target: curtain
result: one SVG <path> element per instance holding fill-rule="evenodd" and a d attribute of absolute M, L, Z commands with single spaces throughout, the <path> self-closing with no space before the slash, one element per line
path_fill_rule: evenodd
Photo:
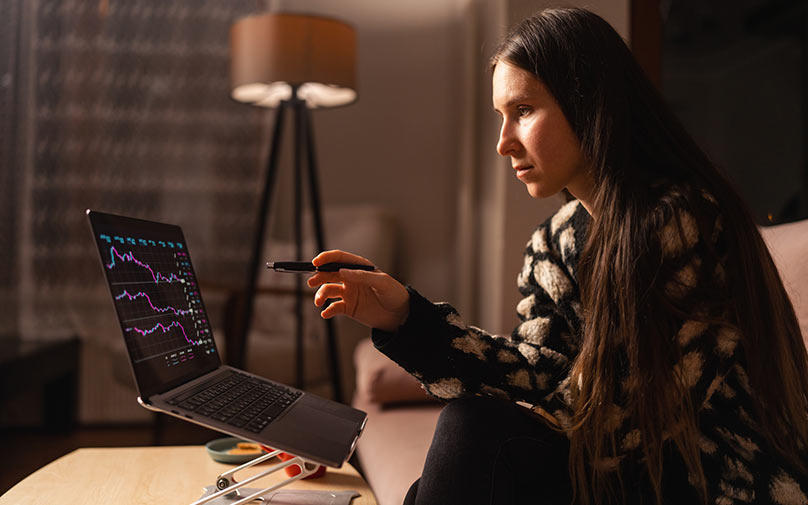
<path fill-rule="evenodd" d="M 116 328 L 116 323 L 85 214 L 87 208 L 180 224 L 185 232 L 200 280 L 240 288 L 245 282 L 268 133 L 265 116 L 259 109 L 236 103 L 229 98 L 229 27 L 236 19 L 262 9 L 255 1 L 141 0 L 0 0 L 0 161 L 3 165 L 0 180 L 0 336 L 19 335 L 26 339 L 52 339 Z"/>

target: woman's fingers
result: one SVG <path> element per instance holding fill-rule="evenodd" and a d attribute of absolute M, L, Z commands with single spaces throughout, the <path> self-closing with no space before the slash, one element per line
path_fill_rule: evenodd
<path fill-rule="evenodd" d="M 358 255 L 339 250 L 328 250 L 320 253 L 312 259 L 312 264 L 319 266 L 329 263 L 350 263 L 374 266 L 371 261 Z M 307 279 L 307 285 L 313 289 L 323 284 L 333 282 L 340 282 L 344 280 L 339 272 L 317 272 Z M 362 282 L 362 279 L 353 279 L 357 282 Z"/>
<path fill-rule="evenodd" d="M 389 276 L 383 272 L 379 271 L 369 271 L 345 269 L 335 272 L 318 272 L 307 279 L 307 284 L 311 289 L 327 283 L 340 283 L 344 281 L 367 285 L 371 287 L 380 287 Z"/>
<path fill-rule="evenodd" d="M 326 283 L 333 282 L 340 282 L 341 278 L 338 272 L 318 272 L 310 276 L 307 280 L 307 285 L 311 288 L 315 288 Z"/>
<path fill-rule="evenodd" d="M 313 258 L 312 262 L 316 267 L 328 263 L 334 263 L 338 262 L 345 263 L 352 263 L 366 265 L 374 265 L 371 261 L 361 256 L 340 250 L 331 250 L 322 252 Z"/>
<path fill-rule="evenodd" d="M 338 272 L 340 276 L 341 280 L 366 285 L 372 288 L 382 288 L 390 284 L 391 277 L 385 273 L 380 271 L 368 271 L 345 269 L 343 269 Z"/>
<path fill-rule="evenodd" d="M 344 287 L 342 284 L 330 283 L 328 284 L 323 284 L 316 293 L 314 299 L 315 306 L 320 307 L 325 304 L 326 300 L 336 298 L 342 298 L 344 293 Z"/>
<path fill-rule="evenodd" d="M 368 326 L 392 331 L 406 320 L 409 309 L 409 294 L 404 286 L 384 272 L 377 270 L 369 271 L 344 268 L 336 272 L 316 272 L 307 279 L 307 285 L 312 288 L 318 288 L 313 301 L 317 307 L 325 307 L 321 312 L 321 317 L 328 319 L 338 315 L 346 315 Z M 349 263 L 374 266 L 372 262 L 360 256 L 340 250 L 333 250 L 320 253 L 311 262 L 316 266 L 321 266 L 327 263 Z"/>
<path fill-rule="evenodd" d="M 321 317 L 325 319 L 329 319 L 333 317 L 338 315 L 345 314 L 347 305 L 343 300 L 338 300 L 333 302 L 320 313 Z"/>

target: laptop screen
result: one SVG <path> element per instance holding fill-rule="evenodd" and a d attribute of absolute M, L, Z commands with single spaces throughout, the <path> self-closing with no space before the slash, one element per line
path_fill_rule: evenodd
<path fill-rule="evenodd" d="M 213 370 L 221 364 L 184 237 L 180 228 L 176 226 L 97 212 L 87 211 L 135 375 L 140 395 L 145 400 L 153 394 L 164 392 L 187 381 Z"/>

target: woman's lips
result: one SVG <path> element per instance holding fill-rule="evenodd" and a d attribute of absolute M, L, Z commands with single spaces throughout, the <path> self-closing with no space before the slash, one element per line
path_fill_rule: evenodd
<path fill-rule="evenodd" d="M 521 178 L 529 172 L 533 167 L 531 166 L 525 166 L 523 167 L 515 167 L 516 171 L 516 177 Z"/>

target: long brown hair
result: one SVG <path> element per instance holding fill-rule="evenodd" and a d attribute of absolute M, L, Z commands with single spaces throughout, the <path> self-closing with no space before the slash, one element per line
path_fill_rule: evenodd
<path fill-rule="evenodd" d="M 572 367 L 574 408 L 569 465 L 578 501 L 600 503 L 623 485 L 619 473 L 616 485 L 608 461 L 618 455 L 613 406 L 617 399 L 616 379 L 627 375 L 624 392 L 632 426 L 640 430 L 645 469 L 659 504 L 666 438 L 671 440 L 704 502 L 708 491 L 700 458 L 695 411 L 688 390 L 674 368 L 680 354 L 674 337 L 683 318 L 694 318 L 672 306 L 655 283 L 660 256 L 654 235 L 676 204 L 659 204 L 665 188 L 682 188 L 680 197 L 694 215 L 703 236 L 710 236 L 712 222 L 700 191 L 705 190 L 715 201 L 720 211 L 727 252 L 721 261 L 731 299 L 722 296 L 718 314 L 737 331 L 756 405 L 756 419 L 772 448 L 797 468 L 806 470 L 797 453 L 808 448 L 808 359 L 795 313 L 768 251 L 744 202 L 689 136 L 645 76 L 620 36 L 600 16 L 579 8 L 546 9 L 515 27 L 498 49 L 491 64 L 503 61 L 530 72 L 544 83 L 559 104 L 578 139 L 595 181 L 594 207 L 598 218 L 592 222 L 578 271 L 584 309 L 583 344 Z"/>

